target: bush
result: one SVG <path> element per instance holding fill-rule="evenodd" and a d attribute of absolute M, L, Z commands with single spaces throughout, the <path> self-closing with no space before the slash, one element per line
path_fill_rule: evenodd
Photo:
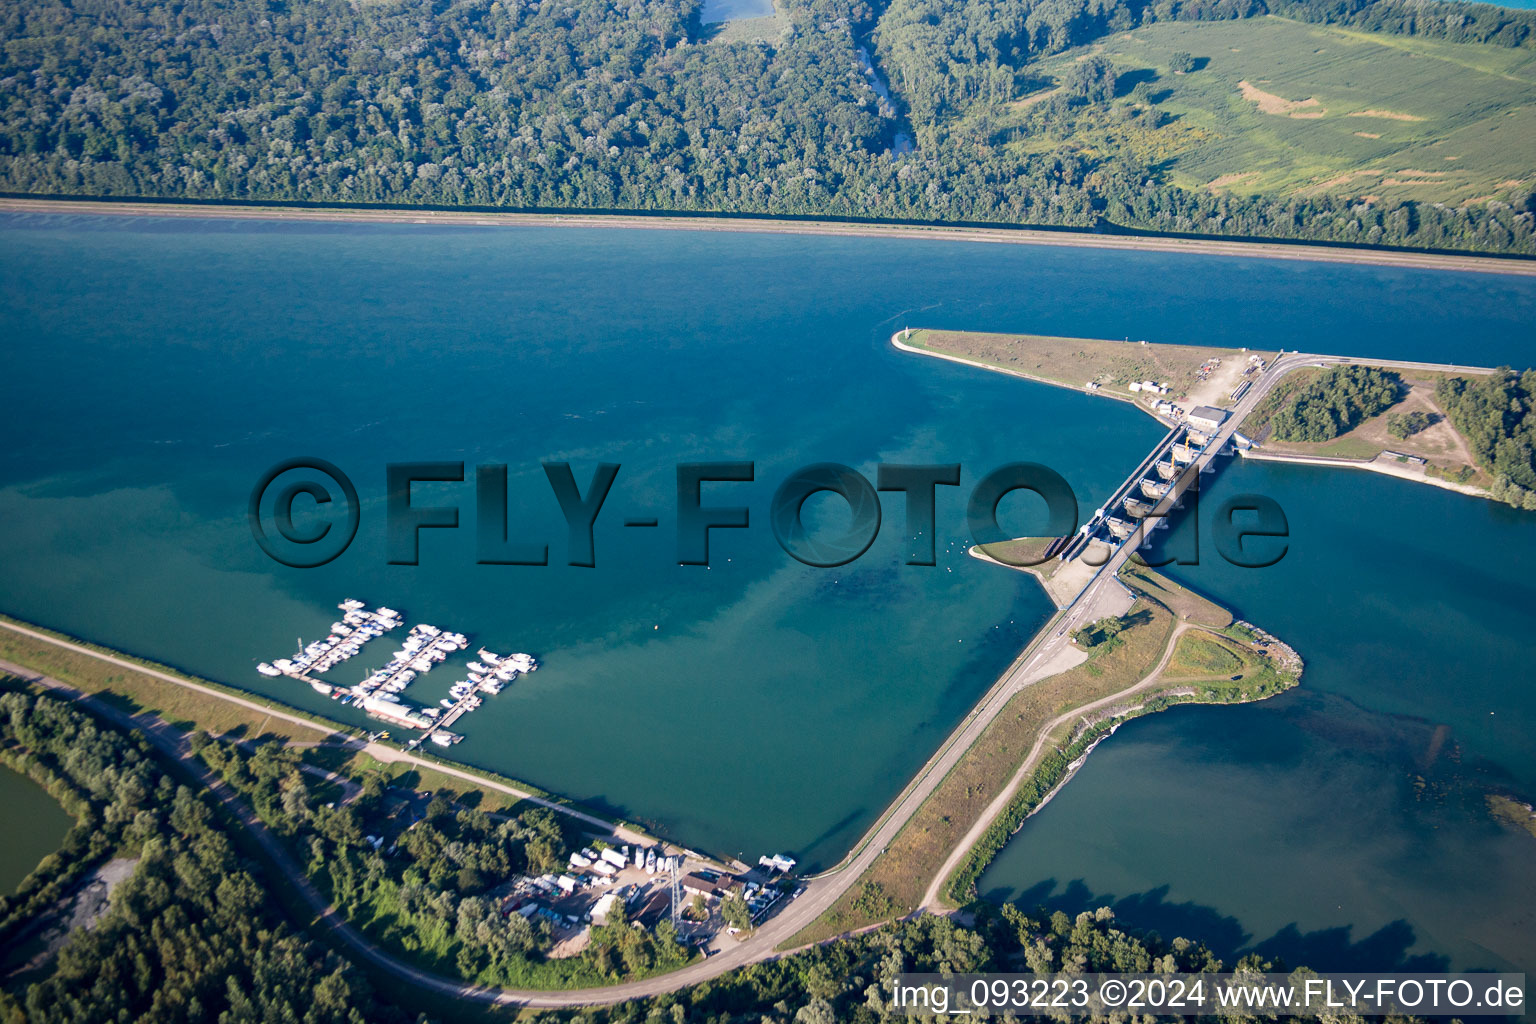
<path fill-rule="evenodd" d="M 1416 410 L 1405 414 L 1392 414 L 1387 417 L 1386 426 L 1389 434 L 1397 439 L 1404 440 L 1413 435 L 1420 432 L 1433 424 L 1435 420 L 1433 416 L 1422 411 Z"/>

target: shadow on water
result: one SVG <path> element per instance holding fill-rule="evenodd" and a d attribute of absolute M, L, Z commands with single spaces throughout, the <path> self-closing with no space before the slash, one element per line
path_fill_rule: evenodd
<path fill-rule="evenodd" d="M 852 812 L 817 836 L 810 845 L 808 849 L 818 849 L 858 826 L 864 819 L 867 809 L 861 808 Z M 831 866 L 817 861 L 812 861 L 800 867 L 801 872 L 811 872 L 823 870 Z"/>
<path fill-rule="evenodd" d="M 1394 920 L 1355 942 L 1349 925 L 1302 932 L 1294 922 L 1265 939 L 1256 942 L 1236 918 L 1195 902 L 1169 902 L 1167 885 L 1122 897 L 1107 893 L 1093 893 L 1081 879 L 1070 881 L 1060 893 L 1056 879 L 1045 880 L 1025 890 L 1009 902 L 1041 918 L 1059 911 L 1071 915 L 1108 906 L 1119 922 L 1133 930 L 1154 932 L 1163 937 L 1182 937 L 1203 943 L 1229 966 L 1245 955 L 1256 954 L 1286 968 L 1305 966 L 1321 971 L 1434 972 L 1449 970 L 1449 958 L 1436 954 L 1410 953 L 1417 940 L 1415 930 L 1405 919 Z M 992 902 L 1002 902 L 1009 894 L 1008 888 L 997 888 L 985 894 Z"/>
<path fill-rule="evenodd" d="M 1070 915 L 1108 905 L 1122 924 L 1140 930 L 1151 930 L 1168 937 L 1183 936 L 1202 942 L 1224 959 L 1235 960 L 1234 952 L 1243 949 L 1249 937 L 1239 921 L 1212 908 L 1190 902 L 1172 903 L 1167 900 L 1168 886 L 1117 899 L 1112 894 L 1094 894 L 1080 878 L 1071 882 L 1058 894 L 1056 879 L 1047 879 L 1017 894 L 1010 902 L 1030 913 L 1045 916 L 1060 911 Z M 985 894 L 992 902 L 1004 902 L 1011 891 L 1002 886 Z"/>
<path fill-rule="evenodd" d="M 1416 933 L 1407 921 L 1400 919 L 1385 924 L 1374 933 L 1357 942 L 1350 942 L 1351 928 L 1344 926 L 1303 933 L 1293 924 L 1255 946 L 1253 950 L 1266 958 L 1294 965 L 1319 964 L 1329 970 L 1385 972 L 1442 972 L 1449 969 L 1449 958 L 1438 954 L 1411 954 L 1407 951 L 1416 943 Z"/>

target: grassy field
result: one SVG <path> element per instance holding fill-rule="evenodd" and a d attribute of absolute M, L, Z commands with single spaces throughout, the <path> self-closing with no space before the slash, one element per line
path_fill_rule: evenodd
<path fill-rule="evenodd" d="M 1229 677 L 1242 671 L 1247 666 L 1247 660 L 1234 641 L 1203 632 L 1190 632 L 1182 636 L 1165 671 L 1165 677 L 1177 679 L 1202 679 L 1216 677 Z"/>
<path fill-rule="evenodd" d="M 1217 359 L 1229 370 L 1245 363 L 1250 354 L 1269 359 L 1272 353 L 1249 353 L 1243 350 L 1162 343 L 1141 343 L 1140 339 L 1108 340 L 953 331 L 915 330 L 903 342 L 909 346 L 959 356 L 996 368 L 1083 390 L 1091 381 L 1098 385 L 1098 391 L 1131 400 L 1141 396 L 1130 391 L 1129 383 L 1150 379 L 1171 386 L 1167 398 L 1178 400 L 1202 388 L 1201 367 Z"/>
<path fill-rule="evenodd" d="M 702 24 L 699 35 L 701 41 L 727 43 L 778 43 L 793 26 L 789 16 L 775 4 L 773 14 L 757 17 L 736 17 L 731 20 Z"/>
<path fill-rule="evenodd" d="M 778 43 L 792 27 L 790 19 L 782 13 L 778 12 L 771 16 L 735 20 L 705 26 L 704 40 L 711 42 L 732 43 Z"/>
<path fill-rule="evenodd" d="M 1132 564 L 1128 562 L 1119 575 L 1127 584 L 1165 605 L 1181 618 L 1194 624 L 1222 628 L 1228 627 L 1234 619 L 1228 610 L 1149 568 Z"/>
<path fill-rule="evenodd" d="M 186 730 L 201 729 L 215 735 L 230 735 L 248 738 L 263 736 L 306 742 L 325 740 L 329 727 L 316 722 L 314 729 L 257 714 L 246 708 L 168 682 L 0 628 L 0 657 L 57 679 L 87 693 L 108 694 L 118 706 L 133 713 L 150 712 Z M 256 702 L 265 700 L 259 694 L 247 693 L 239 695 Z M 146 663 L 159 671 L 175 672 L 163 666 Z M 298 713 L 295 709 L 277 704 L 283 712 Z M 349 731 L 338 725 L 333 731 L 341 735 Z M 119 657 L 127 656 L 102 648 L 103 652 Z M 206 686 L 217 686 L 204 680 L 194 680 Z"/>
<path fill-rule="evenodd" d="M 1054 573 L 1059 563 L 1054 559 L 1043 565 L 1039 564 L 1047 548 L 1057 538 L 1041 537 L 1023 537 L 995 543 L 979 545 L 980 550 L 987 555 L 1010 564 L 1023 565 L 1030 564 L 1044 575 L 1048 576 Z"/>
<path fill-rule="evenodd" d="M 1125 83 L 1147 82 L 1150 97 L 1172 121 L 1158 128 L 1145 127 L 1141 119 L 1122 125 L 1100 111 L 1088 111 L 1075 126 L 1076 142 L 1092 149 L 1129 151 L 1163 167 L 1176 185 L 1257 194 L 1304 195 L 1322 193 L 1460 204 L 1521 195 L 1536 185 L 1536 55 L 1533 51 L 1355 31 L 1267 17 L 1226 22 L 1162 23 L 1123 33 L 1032 66 L 1029 70 L 1058 79 L 1071 62 L 1095 52 L 1114 62 Z M 1027 149 L 1049 150 L 1068 140 L 1034 133 L 1015 144 Z M 1196 57 L 1196 71 L 1178 75 L 1169 70 L 1170 56 L 1179 51 Z"/>
<path fill-rule="evenodd" d="M 1159 679 L 1169 694 L 1190 694 L 1202 701 L 1241 701 L 1269 695 L 1289 685 L 1274 662 L 1236 629 L 1219 632 L 1191 629 L 1180 636 L 1172 656 Z"/>

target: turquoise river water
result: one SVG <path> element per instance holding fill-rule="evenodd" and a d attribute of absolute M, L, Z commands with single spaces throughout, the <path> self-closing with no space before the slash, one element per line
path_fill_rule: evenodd
<path fill-rule="evenodd" d="M 544 666 L 464 720 L 455 756 L 578 798 L 723 855 L 789 852 L 811 867 L 835 862 L 1032 634 L 1050 609 L 1031 579 L 969 560 L 963 507 L 972 483 L 1006 461 L 1040 461 L 1063 472 L 1089 510 L 1162 432 L 1129 406 L 894 352 L 888 336 L 908 324 L 1526 365 L 1532 350 L 1536 279 L 1327 264 L 910 240 L 649 231 L 344 225 L 15 216 L 0 219 L 0 395 L 9 429 L 0 464 L 0 610 L 343 718 L 351 714 L 296 682 L 261 678 L 253 668 L 325 633 L 343 596 L 386 604 L 500 650 L 531 650 Z M 1236 950 L 1264 942 L 1316 951 L 1316 965 L 1359 954 L 1368 935 L 1396 956 L 1535 968 L 1536 841 L 1493 824 L 1479 811 L 1482 789 L 1536 796 L 1527 650 L 1536 519 L 1421 486 L 1342 472 L 1237 465 L 1213 486 L 1273 494 L 1291 515 L 1293 552 L 1270 571 L 1202 565 L 1180 575 L 1294 643 L 1310 663 L 1304 688 L 1263 706 L 1178 710 L 1122 729 L 983 879 L 988 892 L 1070 905 L 1113 901 L 1125 915 Z M 907 567 L 903 500 L 886 494 L 881 535 L 863 559 L 837 570 L 803 567 L 777 548 L 766 515 L 774 488 L 798 466 L 841 461 L 873 477 L 876 463 L 961 462 L 964 487 L 940 489 L 936 567 Z M 320 569 L 286 569 L 259 552 L 245 519 L 250 488 L 278 460 L 311 454 L 334 461 L 358 484 L 362 527 L 348 551 Z M 706 484 L 706 504 L 750 506 L 752 528 L 714 532 L 710 567 L 676 565 L 674 466 L 681 461 L 755 460 L 755 482 Z M 464 460 L 471 483 L 417 485 L 414 502 L 459 506 L 460 529 L 423 531 L 419 566 L 385 563 L 385 463 Z M 508 464 L 512 531 L 550 545 L 549 567 L 476 565 L 474 465 Z M 539 462 L 570 461 L 583 488 L 599 461 L 622 464 L 596 530 L 596 568 L 569 567 L 565 528 Z M 1023 534 L 1042 523 L 1040 508 L 1010 497 L 1004 525 Z M 381 642 L 330 678 L 351 683 L 394 649 Z M 407 693 L 433 704 L 455 677 L 444 666 Z M 845 512 L 818 498 L 812 515 L 832 524 Z M 629 517 L 656 516 L 658 529 L 624 528 Z"/>

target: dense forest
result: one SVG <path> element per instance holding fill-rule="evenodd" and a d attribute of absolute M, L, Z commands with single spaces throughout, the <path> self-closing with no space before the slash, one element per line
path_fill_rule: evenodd
<path fill-rule="evenodd" d="M 1536 510 L 1536 395 L 1536 370 L 1520 372 L 1501 367 L 1495 374 L 1475 378 L 1446 377 L 1437 385 L 1436 398 L 1454 425 L 1466 439 L 1479 465 L 1494 477 L 1492 496 L 1521 509 Z"/>
<path fill-rule="evenodd" d="M 1294 397 L 1276 412 L 1270 422 L 1274 439 L 1285 441 L 1320 442 L 1330 440 L 1356 427 L 1361 422 L 1386 410 L 1403 396 L 1404 386 L 1398 374 L 1373 367 L 1342 365 L 1331 368 L 1295 392 Z"/>
<path fill-rule="evenodd" d="M 440 795 L 428 802 L 423 817 L 401 833 L 392 850 L 379 850 L 367 841 L 370 828 L 384 832 L 385 786 L 377 776 L 364 776 L 360 795 L 338 806 L 306 780 L 297 751 L 278 743 L 263 743 L 250 750 L 238 743 L 197 734 L 193 740 L 200 759 L 244 795 L 263 822 L 286 839 L 313 879 L 347 917 L 380 943 L 437 972 L 492 985 L 547 988 L 597 985 L 626 976 L 640 976 L 686 963 L 693 955 L 680 944 L 669 920 L 660 922 L 653 931 L 630 927 L 617 909 L 604 925 L 594 927 L 587 947 L 577 956 L 552 960 L 545 956 L 553 946 L 547 925 L 515 915 L 505 916 L 487 891 L 517 874 L 563 869 L 569 853 L 559 816 L 538 806 L 516 815 L 496 815 L 457 805 Z"/>
<path fill-rule="evenodd" d="M 1536 46 L 1536 12 L 1431 0 L 1044 0 L 778 0 L 792 27 L 771 44 L 704 41 L 694 0 L 387 0 L 363 4 L 326 0 L 301 5 L 227 0 L 2 0 L 0 9 L 0 189 L 10 193 L 517 208 L 708 212 L 1071 226 L 1536 253 L 1536 199 L 1468 206 L 1240 196 L 1180 190 L 1129 156 L 1094 157 L 1067 149 L 1022 155 L 986 129 L 986 119 L 950 117 L 971 102 L 1006 103 L 1032 89 L 1027 62 L 1120 29 L 1159 20 L 1251 17 L 1271 11 L 1306 20 L 1518 47 Z M 857 49 L 870 40 L 904 114 L 884 108 L 862 72 Z M 909 126 L 917 151 L 892 157 L 892 139 Z M 1091 87 L 1070 101 L 1104 105 Z"/>
<path fill-rule="evenodd" d="M 48 976 L 18 993 L 0 991 L 0 1013 L 5 1019 L 44 1022 L 110 1021 L 177 1022 L 280 1020 L 305 1023 L 394 1021 L 397 1015 L 376 1003 L 366 980 L 341 957 L 298 934 L 278 916 L 270 896 L 246 868 L 205 797 L 168 777 L 141 740 L 96 724 L 88 715 L 58 699 L 13 691 L 0 693 L 0 731 L 6 763 L 42 783 L 79 821 L 61 850 L 45 860 L 13 897 L 0 899 L 0 948 L 19 937 L 36 916 L 57 903 L 67 886 L 109 855 L 138 858 L 134 873 L 113 892 L 110 910 L 91 929 L 77 929 L 57 955 Z"/>
<path fill-rule="evenodd" d="M 336 952 L 301 934 L 283 919 L 269 884 L 247 865 L 209 796 L 174 781 L 143 739 L 100 725 L 83 709 L 53 697 L 12 689 L 0 694 L 0 758 L 45 785 L 80 821 L 65 848 L 44 861 L 14 897 L 0 901 L 0 939 L 13 939 L 29 918 L 59 901 L 58 879 L 77 876 L 109 855 L 138 858 L 134 872 L 114 893 L 109 911 L 92 928 L 76 930 L 40 980 L 0 991 L 0 1017 L 8 1021 L 285 1022 L 304 1024 L 484 1019 L 438 998 L 428 1014 L 413 1015 L 376 997 L 367 979 Z M 1132 933 L 1119 927 L 1110 911 L 1029 915 L 1018 908 L 977 902 L 968 927 L 947 917 L 925 916 L 726 973 L 715 980 L 650 999 L 604 1008 L 533 1013 L 527 1019 L 556 1024 L 863 1024 L 910 1019 L 887 1003 L 890 980 L 905 971 L 1120 971 L 1178 973 L 1223 970 L 1223 963 L 1199 942 Z M 404 855 L 406 872 L 444 885 L 431 900 L 459 900 L 457 931 L 495 931 L 491 942 L 538 944 L 539 938 L 516 932 L 521 918 L 477 920 L 463 909 L 486 879 L 526 858 L 558 857 L 558 823 L 534 813 L 498 823 L 439 797 Z M 356 849 L 354 828 L 384 794 L 376 784 L 341 810 L 311 801 L 290 750 L 264 743 L 254 751 L 204 737 L 195 744 L 200 754 L 286 837 L 326 845 L 327 854 Z M 1286 970 L 1287 966 L 1250 953 L 1235 969 Z M 640 938 L 615 939 L 610 954 L 628 961 Z M 364 859 L 365 873 L 388 874 L 392 869 Z M 639 936 L 620 919 L 606 926 Z M 1263 1018 L 1234 1015 L 1235 1024 Z"/>

